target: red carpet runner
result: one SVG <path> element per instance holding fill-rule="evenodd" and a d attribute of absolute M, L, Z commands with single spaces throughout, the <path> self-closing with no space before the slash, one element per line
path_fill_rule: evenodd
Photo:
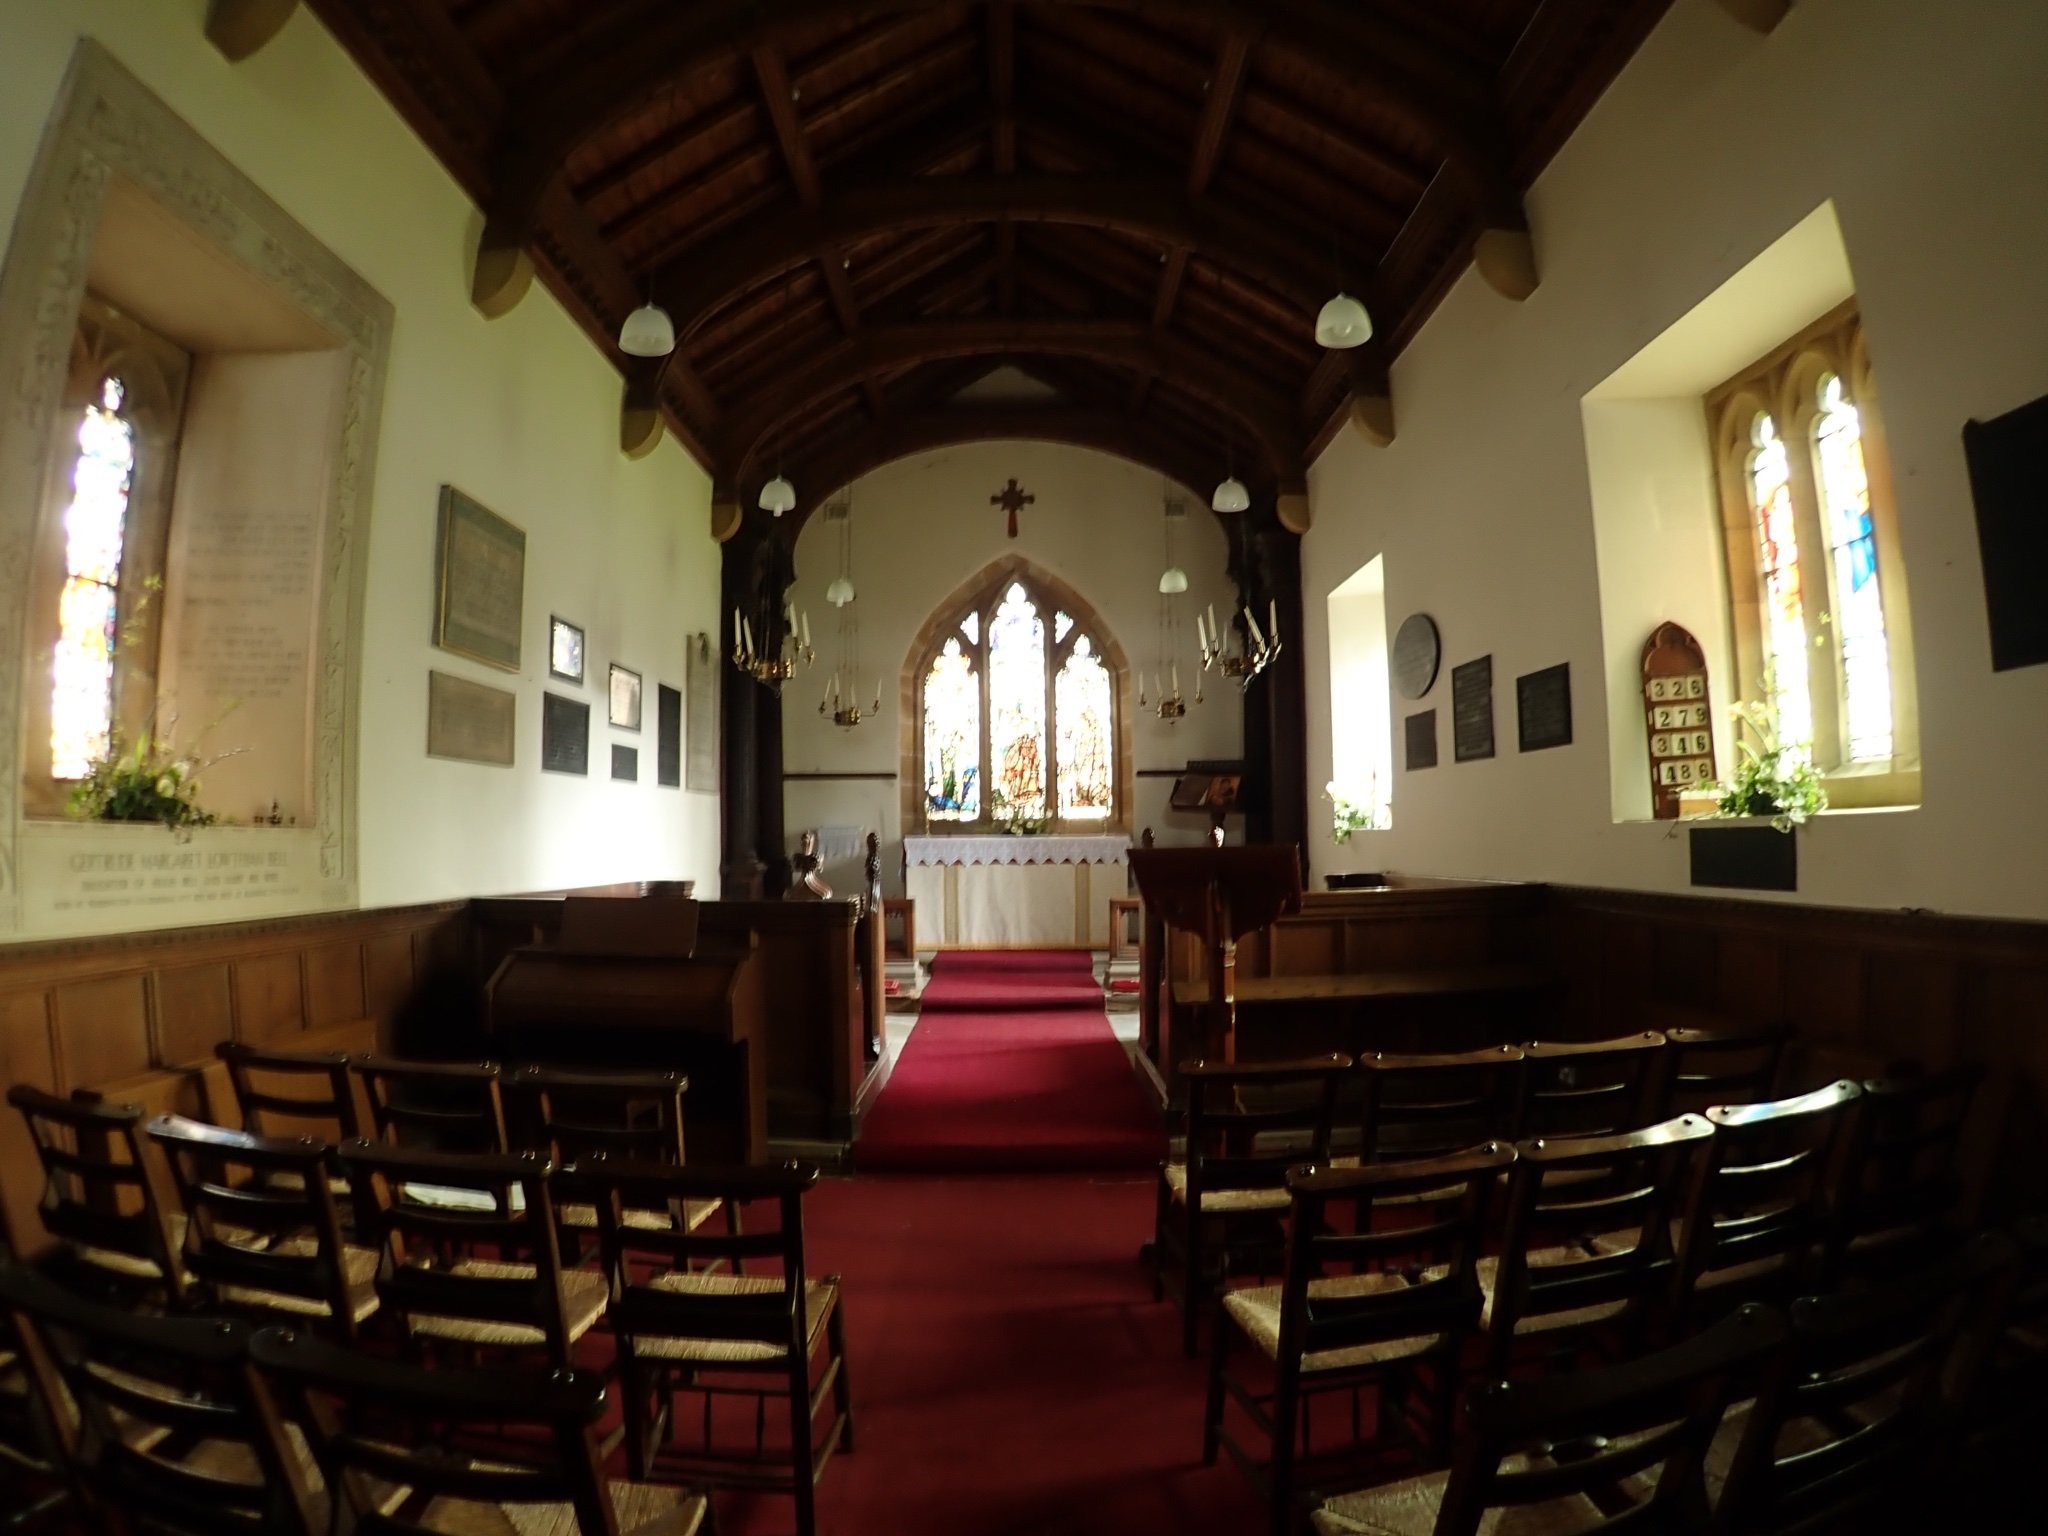
<path fill-rule="evenodd" d="M 970 1171 L 1152 1168 L 1164 1153 L 1160 1116 L 1131 1071 L 1127 1053 L 1111 1032 L 1087 951 L 948 954 L 937 959 L 918 1023 L 880 1097 L 862 1125 L 854 1160 L 860 1171 Z"/>
<path fill-rule="evenodd" d="M 1238 1536 L 1265 1528 L 1259 1504 L 1233 1465 L 1198 1465 L 1206 1363 L 1180 1357 L 1176 1307 L 1154 1301 L 1135 1250 L 1152 1228 L 1153 1182 L 1133 1175 L 1107 1182 L 1072 1176 L 1038 1178 L 825 1180 L 806 1202 L 806 1237 L 813 1270 L 843 1275 L 857 1450 L 833 1457 L 819 1486 L 818 1536 Z M 793 1536 L 792 1502 L 787 1496 L 720 1495 L 724 1536 Z"/>

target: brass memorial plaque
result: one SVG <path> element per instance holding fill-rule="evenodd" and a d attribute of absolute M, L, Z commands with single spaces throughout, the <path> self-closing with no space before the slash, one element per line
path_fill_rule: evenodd
<path fill-rule="evenodd" d="M 439 671 L 430 670 L 427 755 L 499 766 L 512 766 L 515 759 L 516 727 L 516 694 Z"/>

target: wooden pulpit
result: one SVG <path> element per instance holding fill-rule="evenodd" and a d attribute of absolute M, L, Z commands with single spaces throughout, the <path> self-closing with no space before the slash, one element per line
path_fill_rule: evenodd
<path fill-rule="evenodd" d="M 1298 851 L 1291 845 L 1132 849 L 1128 856 L 1142 898 L 1169 926 L 1197 935 L 1203 944 L 1208 985 L 1200 1052 L 1204 1060 L 1236 1060 L 1235 952 L 1237 939 L 1301 909 L 1302 891 Z"/>

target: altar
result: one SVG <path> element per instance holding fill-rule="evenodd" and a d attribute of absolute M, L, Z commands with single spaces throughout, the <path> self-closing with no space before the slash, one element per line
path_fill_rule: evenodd
<path fill-rule="evenodd" d="M 1109 940 L 1108 900 L 1127 895 L 1129 838 L 1121 834 L 1043 835 L 912 835 L 904 838 L 905 891 L 918 906 L 920 938 L 938 948 L 1015 947 L 1107 948 Z"/>

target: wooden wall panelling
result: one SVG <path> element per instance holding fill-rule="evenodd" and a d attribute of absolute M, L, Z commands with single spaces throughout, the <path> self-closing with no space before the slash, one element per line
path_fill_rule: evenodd
<path fill-rule="evenodd" d="M 236 1038 L 246 1043 L 265 1045 L 283 1043 L 306 1027 L 303 953 L 297 950 L 253 955 L 234 964 L 234 987 L 236 1010 Z"/>
<path fill-rule="evenodd" d="M 52 1001 L 57 1029 L 58 1057 L 62 1078 L 72 1086 L 131 1076 L 152 1066 L 147 977 L 140 973 L 71 981 L 53 988 Z"/>
<path fill-rule="evenodd" d="M 313 1028 L 364 1016 L 367 1010 L 364 971 L 364 941 L 358 936 L 335 943 L 305 950 L 306 1027 Z"/>
<path fill-rule="evenodd" d="M 363 941 L 364 982 L 364 1014 L 373 1018 L 392 1019 L 412 995 L 416 984 L 412 935 L 403 929 L 368 934 Z"/>
<path fill-rule="evenodd" d="M 166 1067 L 209 1059 L 217 1041 L 234 1038 L 231 971 L 225 963 L 211 962 L 201 965 L 163 969 L 156 974 L 154 984 L 156 1031 L 151 1060 Z"/>
<path fill-rule="evenodd" d="M 47 992 L 43 991 L 0 993 L 0 1089 L 21 1082 L 53 1092 L 59 1083 Z M 24 1120 L 12 1107 L 0 1106 L 0 1239 L 17 1249 L 40 1237 L 41 1227 L 34 1214 L 42 1187 L 33 1143 Z"/>

